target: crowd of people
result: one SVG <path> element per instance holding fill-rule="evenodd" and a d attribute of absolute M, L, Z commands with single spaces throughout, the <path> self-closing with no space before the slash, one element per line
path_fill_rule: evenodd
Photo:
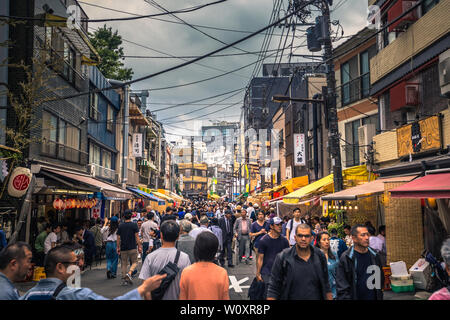
<path fill-rule="evenodd" d="M 188 200 L 177 208 L 168 207 L 161 213 L 150 209 L 130 210 L 103 220 L 85 221 L 69 229 L 67 225 L 51 224 L 40 221 L 41 231 L 37 237 L 33 248 L 22 242 L 6 245 L 0 253 L 0 299 L 44 300 L 53 299 L 69 300 L 106 299 L 89 289 L 67 287 L 66 282 L 70 274 L 66 271 L 72 264 L 84 269 L 104 252 L 106 259 L 106 280 L 117 278 L 119 260 L 121 265 L 121 279 L 124 286 L 140 281 L 139 287 L 115 299 L 192 300 L 230 300 L 228 270 L 235 268 L 233 254 L 237 255 L 236 262 L 248 264 L 256 263 L 256 275 L 249 292 L 250 299 L 287 300 L 383 300 L 384 276 L 382 269 L 386 263 L 385 228 L 380 225 L 377 235 L 371 222 L 344 227 L 345 236 L 329 224 L 335 222 L 327 218 L 310 217 L 296 207 L 291 215 L 280 218 L 275 208 L 261 209 L 258 204 Z M 21 297 L 12 283 L 24 279 L 31 266 L 32 260 L 44 266 L 47 277 Z M 449 240 L 443 244 L 442 256 L 449 267 Z M 379 269 L 379 273 L 369 272 L 375 267 Z"/>

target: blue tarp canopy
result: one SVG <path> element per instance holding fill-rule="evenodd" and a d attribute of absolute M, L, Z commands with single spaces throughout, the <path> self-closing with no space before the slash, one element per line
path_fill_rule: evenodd
<path fill-rule="evenodd" d="M 138 189 L 128 187 L 127 189 L 139 195 L 143 196 L 152 201 L 160 202 L 163 201 L 163 202 L 165 201 L 161 199 L 156 197 L 157 196 L 152 195 Z"/>

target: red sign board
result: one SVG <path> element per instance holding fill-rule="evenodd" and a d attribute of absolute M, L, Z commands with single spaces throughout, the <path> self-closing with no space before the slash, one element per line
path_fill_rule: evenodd
<path fill-rule="evenodd" d="M 16 176 L 13 181 L 13 187 L 19 191 L 22 191 L 27 189 L 30 183 L 30 179 L 27 175 L 23 174 L 20 174 Z"/>

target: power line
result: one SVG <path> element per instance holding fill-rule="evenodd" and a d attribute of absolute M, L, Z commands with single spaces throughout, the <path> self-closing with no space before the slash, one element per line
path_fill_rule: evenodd
<path fill-rule="evenodd" d="M 169 14 L 173 17 L 186 25 L 191 28 L 201 33 L 209 38 L 214 40 L 222 44 L 227 45 L 227 43 L 201 30 L 189 23 L 184 20 L 173 14 Z M 148 0 L 151 2 L 147 2 L 151 5 L 156 8 L 158 8 L 163 11 L 167 13 L 169 13 L 169 11 L 162 6 L 158 4 L 155 0 Z M 249 53 L 249 52 L 240 48 L 233 46 L 231 47 L 242 52 Z"/>
<path fill-rule="evenodd" d="M 188 86 L 191 85 L 200 83 L 212 80 L 219 78 L 240 70 L 244 69 L 261 61 L 261 59 L 246 65 L 230 71 L 214 76 L 200 80 L 195 81 L 183 84 L 165 87 L 155 88 L 144 89 L 138 90 L 137 91 L 147 90 L 150 91 L 155 91 L 171 89 Z M 276 53 L 272 53 L 271 55 L 265 57 L 264 59 L 274 55 Z"/>
<path fill-rule="evenodd" d="M 194 26 L 200 28 L 210 29 L 215 30 L 231 32 L 240 33 L 245 33 L 249 34 L 253 32 L 254 31 L 244 30 L 239 30 L 223 28 L 208 26 L 195 24 L 191 24 Z M 111 11 L 127 14 L 137 16 L 143 16 L 138 14 L 120 10 L 110 8 L 94 4 L 88 3 L 82 1 L 78 1 L 79 3 L 86 4 L 86 5 L 100 8 Z M 161 18 L 149 17 L 149 19 L 175 24 L 184 25 L 184 23 L 180 22 L 162 19 Z M 259 35 L 266 35 L 266 33 L 263 33 Z M 276 35 L 274 36 L 280 36 L 278 35 L 274 34 Z"/>
<path fill-rule="evenodd" d="M 218 1 L 197 6 L 170 12 L 154 14 L 142 16 L 127 17 L 119 18 L 97 19 L 80 19 L 79 22 L 92 22 L 90 23 L 99 22 L 123 21 L 137 20 L 140 19 L 153 17 L 166 15 L 170 15 L 178 13 L 187 13 L 191 12 L 213 5 L 221 3 L 228 0 L 218 0 Z M 14 16 L 0 15 L 0 18 L 6 18 L 14 20 L 27 21 L 32 21 L 53 22 L 57 22 L 61 23 L 64 20 L 58 19 L 53 19 L 37 18 Z"/>
<path fill-rule="evenodd" d="M 151 109 L 152 114 L 154 112 L 164 111 L 181 106 L 189 105 L 190 104 L 212 99 L 217 97 L 226 95 L 234 92 L 238 92 L 243 90 L 246 88 L 241 88 L 233 90 L 224 93 L 212 96 L 205 98 L 200 99 L 185 103 L 181 103 L 166 107 L 157 109 L 152 111 Z"/>
<path fill-rule="evenodd" d="M 93 92 L 100 92 L 104 91 L 117 89 L 126 86 L 145 80 L 152 78 L 157 76 L 189 65 L 206 58 L 219 52 L 227 49 L 235 45 L 245 41 L 253 37 L 257 34 L 262 32 L 276 25 L 289 18 L 302 9 L 308 5 L 314 2 L 314 0 L 311 0 L 305 3 L 304 3 L 296 10 L 292 12 L 281 18 L 275 22 L 249 35 L 237 40 L 232 43 L 215 50 L 197 58 L 189 61 L 161 71 L 154 73 L 148 75 L 134 80 L 127 81 L 122 84 L 104 88 L 102 89 L 94 89 Z M 58 98 L 51 101 L 57 101 L 57 100 L 73 98 L 89 94 L 93 91 L 88 91 L 72 95 Z"/>

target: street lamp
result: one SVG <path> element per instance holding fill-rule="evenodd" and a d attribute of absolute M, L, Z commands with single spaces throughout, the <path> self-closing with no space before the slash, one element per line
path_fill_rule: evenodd
<path fill-rule="evenodd" d="M 278 103 L 294 101 L 294 102 L 298 102 L 317 103 L 324 103 L 324 100 L 322 99 L 315 99 L 297 98 L 292 98 L 288 96 L 280 95 L 275 95 L 273 96 L 272 97 L 272 102 L 276 102 Z"/>

